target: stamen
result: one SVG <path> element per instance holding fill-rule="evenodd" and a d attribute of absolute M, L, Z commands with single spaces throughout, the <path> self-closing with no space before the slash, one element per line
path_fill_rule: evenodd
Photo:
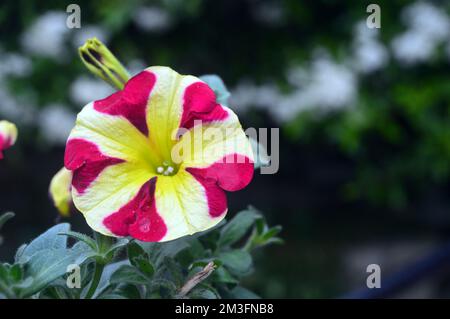
<path fill-rule="evenodd" d="M 176 169 L 172 166 L 170 166 L 170 163 L 166 161 L 164 161 L 160 167 L 159 165 L 156 169 L 157 173 L 166 176 L 170 176 L 174 174 L 175 170 Z"/>

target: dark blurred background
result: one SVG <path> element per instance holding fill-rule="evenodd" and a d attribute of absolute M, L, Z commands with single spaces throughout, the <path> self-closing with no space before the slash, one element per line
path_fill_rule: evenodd
<path fill-rule="evenodd" d="M 239 114 L 244 127 L 280 127 L 280 171 L 274 175 L 257 175 L 249 188 L 229 195 L 231 216 L 251 203 L 263 212 L 271 224 L 282 224 L 285 245 L 268 247 L 256 257 L 256 272 L 244 283 L 265 298 L 336 298 L 366 285 L 366 266 L 373 263 L 381 265 L 382 281 L 417 268 L 416 262 L 437 251 L 449 240 L 450 220 L 450 5 L 449 1 L 355 1 L 247 0 L 75 1 L 81 7 L 81 29 L 66 28 L 66 8 L 72 1 L 3 0 L 0 7 L 0 117 L 16 123 L 21 131 L 18 143 L 0 164 L 0 211 L 14 211 L 17 216 L 2 231 L 5 241 L 0 248 L 0 260 L 10 260 L 20 244 L 31 239 L 55 223 L 57 213 L 48 197 L 48 183 L 63 164 L 64 144 L 78 111 L 88 102 L 109 95 L 113 90 L 89 74 L 77 57 L 77 48 L 89 37 L 96 36 L 109 46 L 133 74 L 150 65 L 167 65 L 184 74 L 220 74 L 232 94 L 230 106 Z M 450 297 L 450 266 L 440 261 L 439 267 L 422 269 L 390 297 Z M 381 29 L 368 29 L 366 6 L 373 2 L 381 7 Z M 82 215 L 76 213 L 69 220 L 77 231 L 89 232 Z"/>

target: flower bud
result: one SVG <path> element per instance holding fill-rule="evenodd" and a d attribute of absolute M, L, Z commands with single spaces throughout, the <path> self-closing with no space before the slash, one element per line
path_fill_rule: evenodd
<path fill-rule="evenodd" d="M 85 65 L 91 72 L 119 90 L 123 89 L 125 83 L 129 80 L 130 76 L 127 71 L 119 61 L 103 43 L 94 37 L 95 38 L 88 39 L 84 45 L 79 48 L 79 54 L 81 59 Z"/>
<path fill-rule="evenodd" d="M 3 159 L 3 154 L 2 152 L 6 149 L 14 145 L 17 139 L 18 133 L 17 127 L 14 124 L 4 120 L 3 120 L 1 121 L 0 122 L 0 159 Z"/>
<path fill-rule="evenodd" d="M 63 167 L 63 168 L 59 170 L 57 174 L 52 178 L 49 189 L 49 194 L 53 201 L 55 206 L 59 212 L 61 216 L 65 217 L 69 217 L 72 205 L 71 185 L 72 177 L 72 172 Z"/>

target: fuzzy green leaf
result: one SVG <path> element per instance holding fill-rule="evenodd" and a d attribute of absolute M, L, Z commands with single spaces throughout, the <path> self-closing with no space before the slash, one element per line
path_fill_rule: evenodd
<path fill-rule="evenodd" d="M 137 268 L 143 273 L 147 276 L 150 277 L 154 274 L 155 270 L 152 264 L 149 259 L 148 255 L 139 244 L 133 242 L 133 243 L 129 244 L 127 248 L 128 256 L 129 259 L 131 264 Z"/>
<path fill-rule="evenodd" d="M 67 233 L 70 229 L 70 225 L 66 223 L 62 223 L 54 226 L 39 236 L 35 239 L 29 244 L 21 247 L 16 255 L 16 263 L 25 263 L 34 255 L 44 250 L 61 249 L 65 249 L 67 246 L 67 236 L 59 236 L 58 233 Z"/>
<path fill-rule="evenodd" d="M 242 211 L 235 216 L 235 217 L 221 229 L 219 241 L 219 246 L 226 246 L 231 245 L 238 241 L 245 235 L 255 222 L 260 216 L 255 210 L 251 209 Z"/>
<path fill-rule="evenodd" d="M 260 299 L 260 297 L 251 291 L 243 287 L 239 286 L 237 286 L 231 290 L 231 298 L 240 299 Z"/>
<path fill-rule="evenodd" d="M 232 251 L 223 252 L 217 257 L 222 261 L 224 266 L 229 270 L 231 274 L 241 277 L 247 275 L 251 273 L 253 269 L 253 264 L 251 255 L 247 252 L 243 250 L 230 250 Z"/>
<path fill-rule="evenodd" d="M 128 265 L 123 265 L 112 274 L 110 279 L 110 283 L 112 284 L 116 284 L 127 283 L 139 285 L 145 284 L 148 280 L 139 270 L 132 266 Z"/>

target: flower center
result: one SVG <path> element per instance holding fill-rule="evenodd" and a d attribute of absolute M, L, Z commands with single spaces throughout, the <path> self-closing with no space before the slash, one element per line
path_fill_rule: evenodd
<path fill-rule="evenodd" d="M 157 166 L 156 171 L 158 174 L 166 176 L 172 176 L 176 174 L 176 166 L 166 161 L 164 161 L 161 166 Z"/>

